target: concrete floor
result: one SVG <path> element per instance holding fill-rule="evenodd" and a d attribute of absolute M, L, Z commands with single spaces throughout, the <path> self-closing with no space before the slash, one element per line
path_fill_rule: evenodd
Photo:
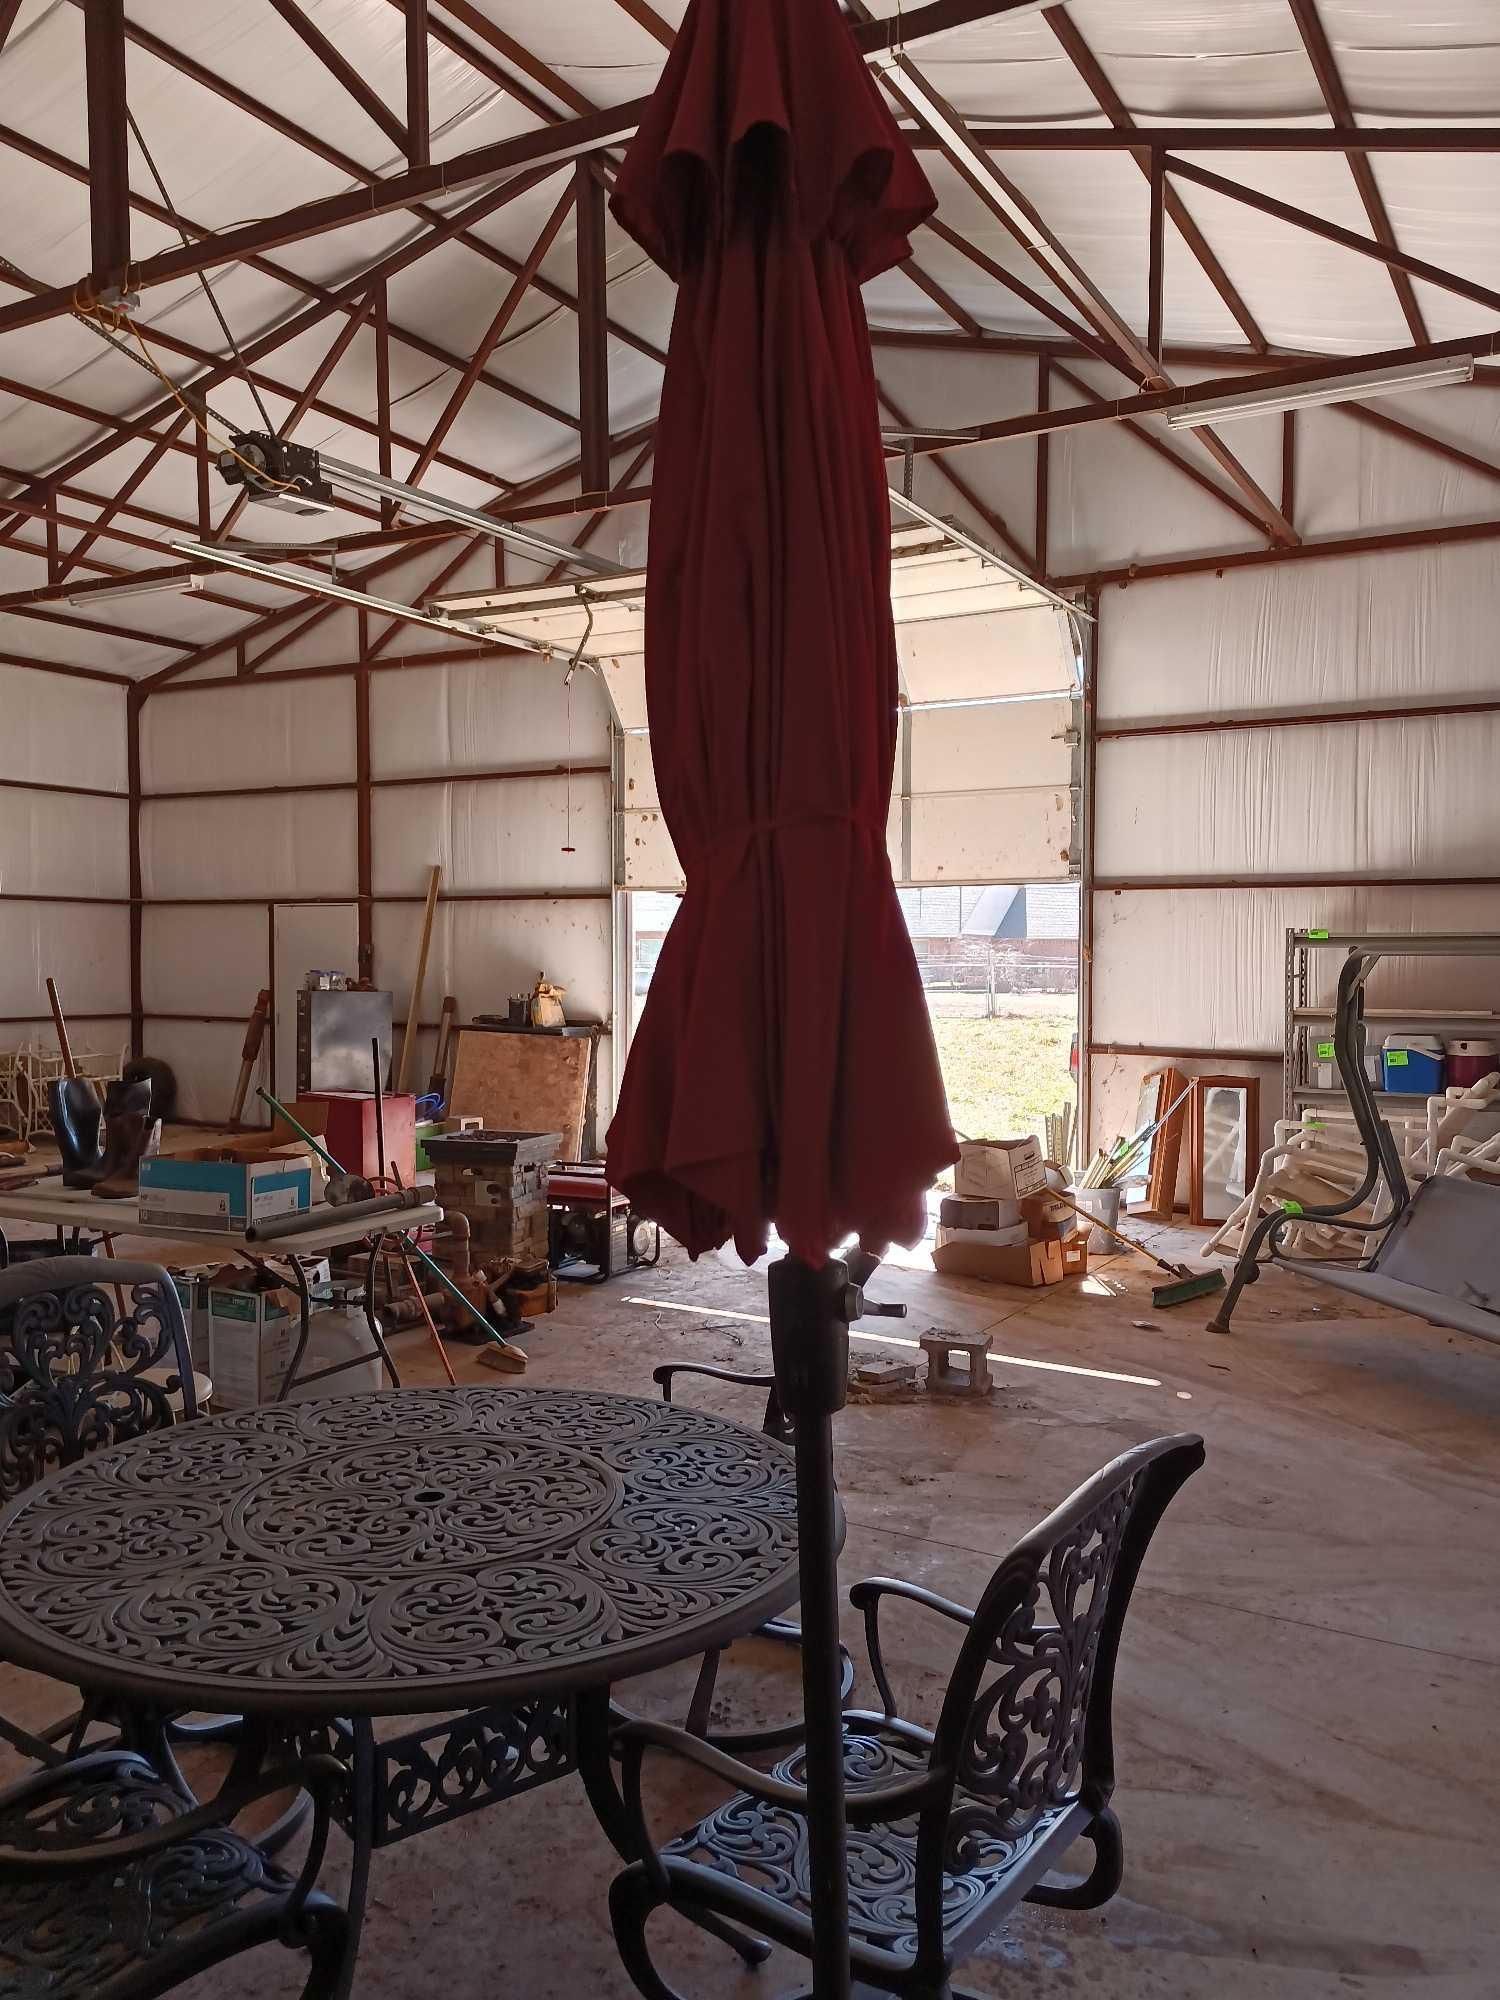
<path fill-rule="evenodd" d="M 1203 1305 L 1153 1312 L 1148 1268 L 1126 1256 L 1099 1265 L 1087 1280 L 1037 1294 L 887 1267 L 874 1290 L 907 1300 L 911 1317 L 860 1350 L 894 1352 L 930 1325 L 995 1332 L 997 1392 L 987 1407 L 914 1402 L 851 1407 L 839 1421 L 839 1464 L 849 1526 L 844 1578 L 893 1571 L 972 1602 L 1010 1541 L 1126 1444 L 1182 1428 L 1207 1437 L 1209 1463 L 1175 1503 L 1147 1564 L 1127 1629 L 1117 1695 L 1119 1809 L 1128 1848 L 1124 1893 L 1088 1917 L 1025 1910 L 963 1972 L 972 1993 L 1043 2000 L 1322 2000 L 1353 1995 L 1489 2000 L 1500 1994 L 1500 1608 L 1500 1491 L 1495 1474 L 1500 1352 L 1464 1337 L 1364 1308 L 1281 1275 L 1250 1292 L 1232 1338 L 1206 1334 Z M 570 1782 L 377 1855 L 358 1991 L 361 2000 L 621 1999 L 632 1991 L 614 1957 L 604 1904 L 615 1859 Z M 561 1308 L 528 1338 L 533 1383 L 592 1383 L 649 1394 L 652 1367 L 670 1357 L 768 1366 L 763 1279 L 718 1261 L 669 1256 L 660 1267 L 598 1289 L 564 1287 Z M 658 1918 L 661 1963 L 686 1994 L 738 2000 L 795 1990 L 796 1964 L 779 1957 L 757 1974 L 670 1917 Z M 951 1628 L 899 1613 L 890 1650 L 908 1710 L 930 1714 L 951 1657 Z M 796 1705 L 796 1667 L 773 1649 L 750 1648 L 724 1690 L 739 1712 Z M 183 1990 L 226 2000 L 296 1992 L 296 1966 L 272 1949 Z M 0 1706 L 19 1716 L 59 1712 L 63 1690 L 0 1668 Z M 629 1691 L 631 1705 L 680 1718 L 691 1676 L 682 1672 Z M 436 1377 L 422 1335 L 402 1335 L 397 1353 L 411 1381 Z M 758 1399 L 705 1383 L 705 1403 L 758 1420 Z M 666 1829 L 692 1815 L 668 1783 L 659 1822 Z"/>

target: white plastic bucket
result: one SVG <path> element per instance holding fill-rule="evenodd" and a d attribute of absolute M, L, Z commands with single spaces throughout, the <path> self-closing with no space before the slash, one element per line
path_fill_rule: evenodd
<path fill-rule="evenodd" d="M 1079 1209 L 1109 1230 L 1117 1226 L 1124 1192 L 1121 1187 L 1085 1188 L 1076 1186 L 1068 1190 L 1068 1197 Z M 1086 1242 L 1092 1234 L 1093 1222 L 1080 1225 L 1079 1235 Z"/>

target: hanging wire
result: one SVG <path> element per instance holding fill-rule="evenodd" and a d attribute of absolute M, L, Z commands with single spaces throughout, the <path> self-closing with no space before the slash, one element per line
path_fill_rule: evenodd
<path fill-rule="evenodd" d="M 595 624 L 595 614 L 592 601 L 585 595 L 583 599 L 587 615 L 584 630 L 564 675 L 565 704 L 565 843 L 560 851 L 566 854 L 576 853 L 576 847 L 572 844 L 571 825 L 573 805 L 572 798 L 572 695 L 574 675 L 581 663 Z"/>
<path fill-rule="evenodd" d="M 275 427 L 206 273 L 198 271 L 198 282 L 212 310 L 268 432 L 274 433 Z M 190 239 L 133 113 L 127 105 L 125 114 L 130 128 L 184 247 L 190 248 Z"/>

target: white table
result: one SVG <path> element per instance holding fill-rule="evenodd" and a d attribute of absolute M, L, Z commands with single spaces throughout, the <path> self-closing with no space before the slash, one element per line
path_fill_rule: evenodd
<path fill-rule="evenodd" d="M 235 1257 L 258 1268 L 273 1257 L 289 1264 L 299 1300 L 299 1341 L 277 1399 L 283 1401 L 299 1380 L 299 1369 L 310 1337 L 311 1305 L 307 1276 L 302 1262 L 391 1231 L 411 1232 L 443 1221 L 445 1212 L 432 1201 L 382 1217 L 342 1217 L 339 1208 L 328 1206 L 328 1223 L 284 1238 L 253 1241 L 238 1231 L 191 1231 L 175 1225 L 140 1221 L 136 1202 L 103 1199 L 88 1191 L 65 1189 L 58 1174 L 25 1188 L 0 1192 L 0 1222 L 23 1222 L 54 1228 L 60 1233 L 98 1232 L 109 1250 L 113 1237 L 128 1237 L 162 1241 L 211 1256 Z M 367 1284 L 364 1307 L 372 1341 L 395 1387 L 401 1383 L 374 1312 Z M 357 1355 L 303 1378 L 303 1385 L 363 1364 Z"/>

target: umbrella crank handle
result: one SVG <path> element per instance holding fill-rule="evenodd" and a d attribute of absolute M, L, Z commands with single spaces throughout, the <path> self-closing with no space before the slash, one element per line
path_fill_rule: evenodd
<path fill-rule="evenodd" d="M 847 1325 L 860 1319 L 875 1316 L 905 1319 L 908 1311 L 906 1304 L 897 1302 L 878 1302 L 868 1299 L 859 1284 L 851 1282 L 844 1287 L 839 1315 Z"/>

